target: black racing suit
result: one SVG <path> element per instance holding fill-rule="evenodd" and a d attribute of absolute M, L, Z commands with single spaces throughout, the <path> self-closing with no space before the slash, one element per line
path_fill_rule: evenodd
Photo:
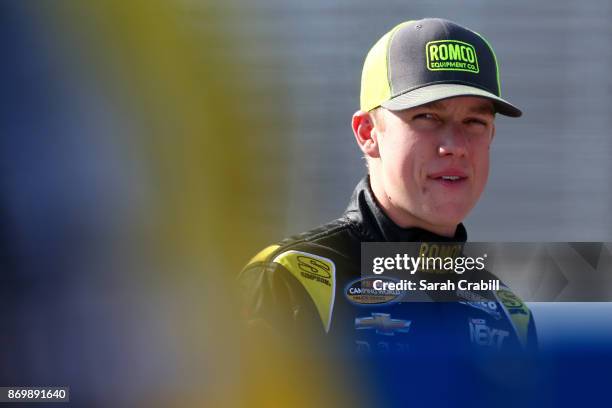
<path fill-rule="evenodd" d="M 239 279 L 244 295 L 244 312 L 251 326 L 270 327 L 283 333 L 300 335 L 306 331 L 315 332 L 327 338 L 332 338 L 344 350 L 352 349 L 361 352 L 408 352 L 434 350 L 438 347 L 457 347 L 472 350 L 493 350 L 535 348 L 537 340 L 532 315 L 523 302 L 504 285 L 492 295 L 493 301 L 475 301 L 471 299 L 460 299 L 454 302 L 411 302 L 385 301 L 379 297 L 373 302 L 366 296 L 355 295 L 354 288 L 361 287 L 360 256 L 361 242 L 435 242 L 451 245 L 467 241 L 467 234 L 463 225 L 459 224 L 453 238 L 443 237 L 418 228 L 400 228 L 385 215 L 376 202 L 369 184 L 369 180 L 366 176 L 356 187 L 346 212 L 339 218 L 318 228 L 284 240 L 263 250 L 250 261 L 242 272 Z"/>

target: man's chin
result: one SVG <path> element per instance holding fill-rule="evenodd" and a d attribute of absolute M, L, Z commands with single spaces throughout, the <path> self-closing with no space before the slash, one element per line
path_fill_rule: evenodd
<path fill-rule="evenodd" d="M 426 219 L 431 225 L 439 227 L 455 227 L 463 221 L 468 215 L 470 208 L 468 208 L 464 205 L 459 205 L 447 204 L 449 205 L 437 206 L 435 211 L 429 215 Z"/>

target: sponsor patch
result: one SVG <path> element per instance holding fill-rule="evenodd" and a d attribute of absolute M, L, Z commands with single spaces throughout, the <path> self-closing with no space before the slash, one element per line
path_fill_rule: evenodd
<path fill-rule="evenodd" d="M 462 71 L 474 73 L 479 73 L 478 61 L 476 51 L 474 46 L 465 42 L 454 40 L 440 40 L 428 42 L 426 45 L 427 69 L 431 71 Z"/>
<path fill-rule="evenodd" d="M 392 353 L 396 354 L 407 353 L 410 351 L 410 344 L 401 342 L 395 342 L 381 341 L 371 342 L 359 340 L 355 340 L 355 349 L 358 355 L 383 354 Z"/>
<path fill-rule="evenodd" d="M 492 316 L 497 320 L 501 319 L 501 314 L 499 310 L 497 302 L 493 300 L 488 299 L 481 295 L 470 291 L 462 290 L 457 290 L 456 295 L 461 298 L 466 299 L 465 301 L 459 301 L 459 303 L 468 306 L 481 310 L 487 313 Z"/>
<path fill-rule="evenodd" d="M 476 318 L 469 319 L 470 337 L 472 343 L 484 347 L 491 347 L 499 349 L 501 348 L 505 340 L 509 335 L 508 331 L 495 328 L 488 326 L 484 319 Z"/>
<path fill-rule="evenodd" d="M 294 250 L 290 250 L 280 254 L 272 261 L 281 265 L 289 271 L 304 287 L 314 302 L 317 308 L 326 332 L 330 329 L 335 298 L 335 265 L 332 260 L 318 255 Z"/>
<path fill-rule="evenodd" d="M 390 314 L 384 313 L 371 313 L 371 316 L 367 317 L 361 317 L 355 318 L 355 328 L 358 330 L 375 330 L 376 334 L 388 336 L 393 336 L 397 333 L 408 333 L 410 328 L 411 320 L 392 319 Z"/>
<path fill-rule="evenodd" d="M 480 301 L 476 302 L 466 301 L 460 301 L 459 303 L 481 310 L 486 313 L 498 320 L 501 318 L 501 314 L 498 309 L 496 302 L 492 301 Z"/>
<path fill-rule="evenodd" d="M 507 308 L 511 315 L 520 315 L 529 316 L 529 310 L 524 304 L 515 294 L 508 290 L 503 289 L 496 292 L 504 306 Z"/>
<path fill-rule="evenodd" d="M 531 316 L 529 310 L 523 302 L 513 293 L 507 289 L 502 289 L 495 292 L 498 298 L 505 309 L 506 309 L 515 329 L 520 341 L 523 346 L 527 346 L 528 329 Z"/>
<path fill-rule="evenodd" d="M 424 260 L 419 267 L 418 272 L 427 273 L 440 274 L 453 273 L 452 268 L 448 269 L 444 268 L 444 263 L 451 259 L 455 259 L 462 256 L 463 244 L 455 243 L 450 244 L 423 242 L 418 249 L 418 256 Z"/>
<path fill-rule="evenodd" d="M 376 290 L 373 285 L 376 280 L 392 282 L 397 282 L 397 280 L 386 277 L 367 277 L 350 282 L 345 289 L 345 296 L 351 303 L 361 305 L 377 305 L 390 303 L 399 299 L 402 295 L 402 290 Z"/>
<path fill-rule="evenodd" d="M 331 286 L 330 280 L 332 267 L 330 262 L 326 262 L 325 260 L 307 255 L 297 255 L 296 259 L 297 261 L 297 266 L 301 272 L 301 275 L 307 279 L 318 281 L 326 285 Z"/>

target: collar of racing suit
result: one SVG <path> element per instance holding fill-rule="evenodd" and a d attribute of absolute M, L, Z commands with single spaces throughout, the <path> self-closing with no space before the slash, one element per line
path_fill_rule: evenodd
<path fill-rule="evenodd" d="M 467 233 L 463 223 L 458 224 L 454 237 L 445 237 L 417 227 L 405 228 L 400 227 L 393 222 L 384 212 L 378 204 L 371 189 L 369 181 L 369 176 L 365 176 L 358 184 L 355 189 L 345 213 L 345 215 L 364 238 L 371 241 L 402 242 L 465 242 L 467 239 Z"/>

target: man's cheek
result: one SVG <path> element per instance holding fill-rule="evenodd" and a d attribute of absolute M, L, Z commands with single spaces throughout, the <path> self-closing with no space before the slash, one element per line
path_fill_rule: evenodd
<path fill-rule="evenodd" d="M 475 178 L 477 182 L 476 188 L 477 198 L 481 195 L 488 181 L 489 171 L 489 165 L 487 161 L 480 164 L 480 166 L 476 168 Z"/>

